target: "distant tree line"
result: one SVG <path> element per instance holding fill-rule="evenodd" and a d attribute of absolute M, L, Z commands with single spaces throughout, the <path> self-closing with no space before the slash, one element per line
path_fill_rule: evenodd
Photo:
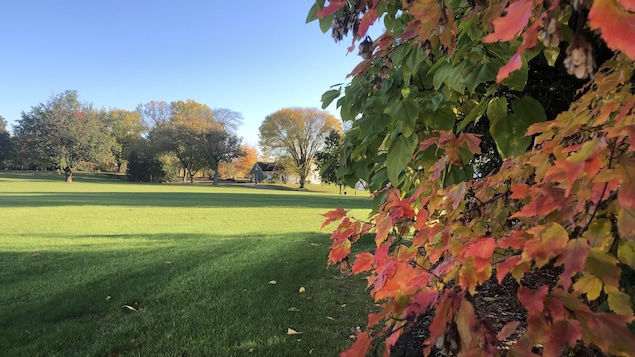
<path fill-rule="evenodd" d="M 204 171 L 213 172 L 214 184 L 218 183 L 220 172 L 246 175 L 252 163 L 246 163 L 244 159 L 256 160 L 255 149 L 242 145 L 242 139 L 234 133 L 242 123 L 242 114 L 226 109 L 212 109 L 208 106 L 192 100 L 168 102 L 157 101 L 141 104 L 133 111 L 118 109 L 95 109 L 92 104 L 80 101 L 76 91 L 69 90 L 52 96 L 49 100 L 32 107 L 30 111 L 22 113 L 12 134 L 8 133 L 6 120 L 0 116 L 0 168 L 26 170 L 57 170 L 64 173 L 66 182 L 72 182 L 73 173 L 79 170 L 114 172 L 126 172 L 128 179 L 135 181 L 154 182 L 173 181 L 179 178 L 193 182 L 195 175 Z"/>

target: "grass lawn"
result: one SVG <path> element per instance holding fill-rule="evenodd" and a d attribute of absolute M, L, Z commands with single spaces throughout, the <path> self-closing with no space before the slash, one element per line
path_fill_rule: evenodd
<path fill-rule="evenodd" d="M 5 356 L 306 356 L 334 356 L 351 344 L 351 328 L 366 325 L 366 313 L 372 305 L 362 278 L 343 276 L 334 268 L 326 269 L 329 229 L 318 230 L 323 219 L 319 214 L 338 206 L 353 209 L 357 217 L 365 218 L 370 203 L 365 194 L 351 195 L 231 186 L 133 184 L 101 176 L 76 175 L 73 184 L 64 184 L 62 175 L 0 172 L 0 355 Z M 288 328 L 303 334 L 287 335 Z"/>

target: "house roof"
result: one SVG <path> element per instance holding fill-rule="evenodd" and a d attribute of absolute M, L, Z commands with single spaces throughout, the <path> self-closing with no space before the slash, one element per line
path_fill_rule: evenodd
<path fill-rule="evenodd" d="M 261 171 L 265 172 L 269 171 L 273 171 L 280 168 L 280 165 L 277 164 L 272 162 L 269 163 L 265 162 L 258 162 L 254 165 L 257 165 L 260 169 Z"/>

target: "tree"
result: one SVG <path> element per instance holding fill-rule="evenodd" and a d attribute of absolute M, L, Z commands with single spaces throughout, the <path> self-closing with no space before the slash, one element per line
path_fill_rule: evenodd
<path fill-rule="evenodd" d="M 332 130 L 341 130 L 341 124 L 335 117 L 324 111 L 312 108 L 285 108 L 267 116 L 259 128 L 260 146 L 276 154 L 289 156 L 294 165 L 294 169 L 300 177 L 300 188 L 304 188 L 305 181 L 312 170 L 316 153 L 322 148 L 325 139 Z"/>
<path fill-rule="evenodd" d="M 7 131 L 6 128 L 7 123 L 5 119 L 0 115 L 0 168 L 6 167 L 6 162 L 9 158 L 10 153 L 12 152 L 11 137 Z"/>
<path fill-rule="evenodd" d="M 116 143 L 113 154 L 117 164 L 117 172 L 121 172 L 123 166 L 126 162 L 133 144 L 141 139 L 141 135 L 147 128 L 142 122 L 142 116 L 137 112 L 128 111 L 119 109 L 110 109 L 107 114 L 107 124 L 111 134 L 114 138 Z"/>
<path fill-rule="evenodd" d="M 225 130 L 229 132 L 235 133 L 238 128 L 242 125 L 243 121 L 243 117 L 241 113 L 237 112 L 224 108 L 215 108 L 211 110 L 215 120 L 223 125 Z"/>
<path fill-rule="evenodd" d="M 209 106 L 190 100 L 185 101 L 175 101 L 170 104 L 170 116 L 168 121 L 161 123 L 154 127 L 150 134 L 151 139 L 155 142 L 158 147 L 162 147 L 164 151 L 174 153 L 181 163 L 183 168 L 183 182 L 185 182 L 189 173 L 190 180 L 193 184 L 194 177 L 199 170 L 207 166 L 207 161 L 203 150 L 204 142 L 204 135 L 212 130 L 220 130 L 222 125 L 214 120 L 212 112 Z"/>
<path fill-rule="evenodd" d="M 151 101 L 144 104 L 139 104 L 136 109 L 136 112 L 141 116 L 143 125 L 147 128 L 154 128 L 163 124 L 168 123 L 171 113 L 171 109 L 170 105 L 164 101 Z"/>
<path fill-rule="evenodd" d="M 228 163 L 235 159 L 244 155 L 244 153 L 241 148 L 241 143 L 242 139 L 235 135 L 223 130 L 210 130 L 203 135 L 202 153 L 206 166 L 210 168 L 214 171 L 213 184 L 218 186 L 219 168 L 220 163 Z"/>
<path fill-rule="evenodd" d="M 102 162 L 110 158 L 113 141 L 102 122 L 98 119 L 96 111 L 88 104 L 80 102 L 76 91 L 69 90 L 51 97 L 49 101 L 31 108 L 31 112 L 23 113 L 15 132 L 29 148 L 36 157 L 64 170 L 66 182 L 72 182 L 72 175 L 75 168 L 80 162 Z"/>
<path fill-rule="evenodd" d="M 342 187 L 345 183 L 343 179 L 337 176 L 337 172 L 340 166 L 339 149 L 342 139 L 340 134 L 337 130 L 332 130 L 325 140 L 323 151 L 319 151 L 316 155 L 316 160 L 317 166 L 320 170 L 321 182 L 337 184 L 340 189 L 340 195 L 342 192 Z"/>
<path fill-rule="evenodd" d="M 223 175 L 234 177 L 247 177 L 250 171 L 258 160 L 258 152 L 256 148 L 246 144 L 241 144 L 241 150 L 245 155 L 238 157 L 234 159 L 229 163 L 222 163 L 219 167 L 219 172 Z"/>
<path fill-rule="evenodd" d="M 447 355 L 497 355 L 505 342 L 512 346 L 506 354 L 532 356 L 540 344 L 542 357 L 586 353 L 592 344 L 606 354 L 635 356 L 635 344 L 626 324 L 634 321 L 631 299 L 620 280 L 621 272 L 635 270 L 635 195 L 634 103 L 635 36 L 633 6 L 627 1 L 488 1 L 316 1 L 307 20 L 318 19 L 323 32 L 331 28 L 334 39 L 341 40 L 351 29 L 354 45 L 357 41 L 362 62 L 351 72 L 351 82 L 323 94 L 324 108 L 336 99 L 343 120 L 352 123 L 341 146 L 341 174 L 351 185 L 361 176 L 374 192 L 375 204 L 370 220 L 357 220 L 341 208 L 325 213 L 326 223 L 337 222 L 328 262 L 348 270 L 352 243 L 371 235 L 376 245 L 374 251 L 356 254 L 351 272 L 368 274 L 369 289 L 382 311 L 369 315 L 368 331 L 359 333 L 353 346 L 342 355 L 365 355 L 376 338 L 384 338 L 387 355 L 406 329 L 419 320 L 427 325 L 421 347 L 427 356 L 434 347 Z M 497 322 L 474 307 L 484 284 L 501 284 L 506 279 L 512 279 L 516 300 L 527 312 L 526 319 Z M 387 30 L 373 42 L 366 32 L 379 17 Z"/>

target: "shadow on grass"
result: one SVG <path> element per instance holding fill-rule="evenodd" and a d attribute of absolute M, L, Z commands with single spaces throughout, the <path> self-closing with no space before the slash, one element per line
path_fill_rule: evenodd
<path fill-rule="evenodd" d="M 283 194 L 267 191 L 254 191 L 252 192 L 114 192 L 49 192 L 45 193 L 37 192 L 23 192 L 19 194 L 12 194 L 9 199 L 0 199 L 0 207 L 39 207 L 62 206 L 110 206 L 175 207 L 271 207 L 305 207 L 330 209 L 340 206 L 347 208 L 370 208 L 370 202 L 367 198 L 287 192 Z"/>
<path fill-rule="evenodd" d="M 328 240 L 327 235 L 315 233 L 297 233 L 272 236 L 229 236 L 164 234 L 127 237 L 143 241 L 138 247 L 116 248 L 94 251 L 45 251 L 34 257 L 30 253 L 0 252 L 0 287 L 0 304 L 4 307 L 0 313 L 0 350 L 16 355 L 160 355 L 169 356 L 196 355 L 245 355 L 253 347 L 260 355 L 277 356 L 305 355 L 313 348 L 316 355 L 335 355 L 350 343 L 350 327 L 364 325 L 367 306 L 361 306 L 359 311 L 352 310 L 356 296 L 341 297 L 339 287 L 359 286 L 359 296 L 367 298 L 363 282 L 333 277 L 334 272 L 325 269 Z M 288 327 L 305 333 L 300 338 L 286 335 Z M 300 285 L 308 291 L 304 294 L 297 292 Z M 298 308 L 299 312 L 288 312 L 289 307 Z M 337 316 L 337 321 L 330 320 L 328 316 Z M 351 310 L 343 309 L 347 302 Z M 119 239 L 127 236 L 112 236 Z"/>

